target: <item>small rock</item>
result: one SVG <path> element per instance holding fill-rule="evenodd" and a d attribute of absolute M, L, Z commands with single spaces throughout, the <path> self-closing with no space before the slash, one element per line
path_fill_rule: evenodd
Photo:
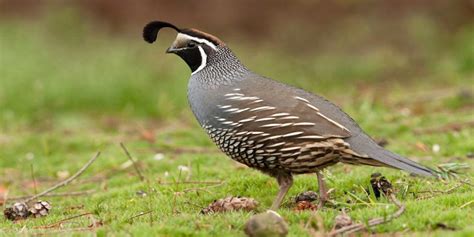
<path fill-rule="evenodd" d="M 164 159 L 165 158 L 164 154 L 160 153 L 156 153 L 158 154 L 155 154 L 153 158 L 155 161 L 159 161 Z"/>
<path fill-rule="evenodd" d="M 432 151 L 435 153 L 439 153 L 441 148 L 439 144 L 434 144 L 432 147 Z"/>
<path fill-rule="evenodd" d="M 456 230 L 456 228 L 449 226 L 446 224 L 441 222 L 437 222 L 439 223 L 436 223 L 434 227 L 435 227 L 435 229 L 451 230 L 452 231 Z"/>
<path fill-rule="evenodd" d="M 352 225 L 353 222 L 352 221 L 351 217 L 345 213 L 344 209 L 341 214 L 337 215 L 335 218 L 335 222 L 334 229 L 339 229 L 348 226 Z"/>
<path fill-rule="evenodd" d="M 146 197 L 147 195 L 147 193 L 145 191 L 141 190 L 140 190 L 136 192 L 136 195 L 142 197 Z"/>
<path fill-rule="evenodd" d="M 69 177 L 70 175 L 69 171 L 65 170 L 61 171 L 57 171 L 56 175 L 59 179 L 63 180 Z"/>
<path fill-rule="evenodd" d="M 30 152 L 28 152 L 25 156 L 27 160 L 33 160 L 35 157 L 34 153 Z"/>
<path fill-rule="evenodd" d="M 302 201 L 306 201 L 311 202 L 316 201 L 318 198 L 318 194 L 316 192 L 312 191 L 308 191 L 301 193 L 296 196 L 295 198 L 295 202 L 297 203 Z"/>
<path fill-rule="evenodd" d="M 267 237 L 274 236 L 283 237 L 288 234 L 288 225 L 281 216 L 277 213 L 269 210 L 269 211 L 255 215 L 250 218 L 245 225 L 245 229 L 244 230 L 248 237 Z"/>
<path fill-rule="evenodd" d="M 389 144 L 388 140 L 384 138 L 379 138 L 381 139 L 377 139 L 375 140 L 378 145 L 382 147 L 384 147 L 388 145 Z"/>
<path fill-rule="evenodd" d="M 187 172 L 190 171 L 190 168 L 186 166 L 180 165 L 178 166 L 178 170 L 179 170 L 183 172 Z"/>
<path fill-rule="evenodd" d="M 468 152 L 466 155 L 466 157 L 470 159 L 474 159 L 474 152 Z"/>
<path fill-rule="evenodd" d="M 124 170 L 132 166 L 133 164 L 134 163 L 130 160 L 127 160 L 127 161 L 121 164 L 120 167 L 121 170 Z"/>

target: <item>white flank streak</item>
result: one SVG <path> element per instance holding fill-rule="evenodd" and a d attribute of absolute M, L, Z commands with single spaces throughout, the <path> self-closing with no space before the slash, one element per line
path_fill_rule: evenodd
<path fill-rule="evenodd" d="M 255 120 L 255 122 L 267 121 L 271 120 L 275 120 L 275 118 L 263 118 Z"/>
<path fill-rule="evenodd" d="M 281 124 L 280 127 L 286 127 L 292 125 L 294 124 L 292 123 L 283 123 L 285 124 Z"/>
<path fill-rule="evenodd" d="M 287 116 L 291 114 L 288 113 L 277 113 L 270 116 L 276 117 Z"/>
<path fill-rule="evenodd" d="M 319 111 L 319 109 L 314 106 L 310 104 L 306 104 L 307 106 L 316 111 Z"/>
<path fill-rule="evenodd" d="M 232 121 L 226 121 L 221 123 L 224 124 L 229 125 L 235 123 Z"/>
<path fill-rule="evenodd" d="M 229 94 L 225 94 L 225 96 L 244 96 L 244 94 L 236 93 L 227 93 Z"/>
<path fill-rule="evenodd" d="M 236 88 L 232 90 L 236 91 L 240 91 L 242 89 L 238 88 Z"/>
<path fill-rule="evenodd" d="M 215 50 L 217 50 L 217 46 L 215 45 L 209 41 L 205 39 L 194 37 L 186 34 L 180 33 L 178 33 L 178 37 L 181 36 L 192 40 L 200 43 L 203 43 L 207 45 Z"/>
<path fill-rule="evenodd" d="M 240 110 L 237 108 L 232 108 L 225 110 L 225 112 L 234 112 Z"/>
<path fill-rule="evenodd" d="M 245 108 L 243 109 L 242 109 L 232 112 L 232 114 L 239 113 L 249 110 L 251 108 Z"/>
<path fill-rule="evenodd" d="M 321 139 L 325 137 L 321 136 L 313 135 L 310 135 L 306 136 L 301 136 L 297 138 L 299 139 Z"/>
<path fill-rule="evenodd" d="M 260 98 L 256 97 L 246 97 L 238 96 L 234 96 L 226 99 L 231 100 L 243 101 L 247 100 L 256 100 Z"/>
<path fill-rule="evenodd" d="M 226 121 L 226 119 L 222 118 L 217 118 L 218 121 Z"/>
<path fill-rule="evenodd" d="M 217 105 L 219 108 L 224 109 L 232 107 L 231 105 Z"/>
<path fill-rule="evenodd" d="M 246 131 L 242 131 L 244 132 L 239 132 L 234 135 L 238 135 L 237 136 L 245 135 L 249 132 Z M 239 120 L 239 122 L 240 122 L 240 121 Z"/>
<path fill-rule="evenodd" d="M 249 134 L 254 135 L 264 134 L 264 132 L 257 131 L 255 132 L 249 132 Z"/>
<path fill-rule="evenodd" d="M 204 68 L 206 66 L 207 62 L 207 56 L 204 50 L 201 46 L 198 46 L 199 52 L 200 50 L 201 58 L 201 64 L 196 70 L 191 73 L 191 75 L 192 75 L 198 72 Z"/>
<path fill-rule="evenodd" d="M 298 96 L 295 96 L 294 98 L 301 101 L 308 103 L 310 102 L 306 99 Z"/>
<path fill-rule="evenodd" d="M 245 119 L 240 120 L 239 123 L 249 122 L 254 120 L 256 117 L 257 116 L 255 116 Z"/>
<path fill-rule="evenodd" d="M 283 135 L 283 137 L 288 137 L 300 135 L 304 133 L 305 132 L 297 131 L 299 132 L 294 132 Z"/>
<path fill-rule="evenodd" d="M 270 110 L 275 109 L 275 107 L 267 106 L 261 106 L 263 107 L 259 107 L 249 110 L 252 111 L 266 110 Z"/>
<path fill-rule="evenodd" d="M 244 97 L 240 100 L 257 100 L 260 98 L 258 97 Z"/>
<path fill-rule="evenodd" d="M 270 145 L 268 145 L 267 148 L 270 148 L 280 146 L 285 144 L 285 142 L 279 142 L 281 143 L 277 143 Z"/>
<path fill-rule="evenodd" d="M 300 123 L 295 123 L 292 125 L 297 126 L 313 126 L 317 124 L 310 122 L 298 122 Z"/>
<path fill-rule="evenodd" d="M 318 112 L 318 116 L 319 115 L 330 122 L 344 130 L 349 131 L 348 129 L 338 123 L 322 114 Z"/>
<path fill-rule="evenodd" d="M 278 135 L 269 137 L 266 138 L 261 140 L 261 142 L 263 142 L 268 140 L 277 139 L 283 137 L 281 135 Z M 270 147 L 272 146 L 267 146 Z"/>
<path fill-rule="evenodd" d="M 298 150 L 302 148 L 300 147 L 290 147 L 286 148 L 280 149 L 281 152 L 287 151 Z"/>
<path fill-rule="evenodd" d="M 275 123 L 273 124 L 266 124 L 259 127 L 277 127 L 282 125 L 283 124 Z"/>
<path fill-rule="evenodd" d="M 262 102 L 264 100 L 260 99 L 258 99 L 254 101 L 250 103 L 250 104 Z"/>
<path fill-rule="evenodd" d="M 289 116 L 280 118 L 278 119 L 299 119 L 299 117 L 295 116 Z"/>

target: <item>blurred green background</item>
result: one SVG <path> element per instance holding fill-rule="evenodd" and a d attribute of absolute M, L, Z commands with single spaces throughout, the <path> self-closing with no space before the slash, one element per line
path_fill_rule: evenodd
<path fill-rule="evenodd" d="M 474 2 L 470 0 L 345 0 L 325 1 L 295 0 L 231 1 L 209 0 L 194 1 L 148 0 L 0 0 L 0 206 L 12 205 L 11 198 L 32 194 L 45 189 L 76 172 L 95 151 L 102 150 L 102 156 L 76 181 L 57 192 L 93 191 L 93 195 L 74 197 L 43 197 L 52 203 L 54 210 L 47 217 L 15 222 L 0 218 L 0 235 L 70 233 L 74 231 L 93 235 L 142 236 L 243 236 L 243 224 L 253 213 L 239 212 L 205 216 L 199 214 L 201 208 L 220 198 L 240 195 L 254 198 L 260 202 L 259 213 L 269 207 L 278 188 L 273 179 L 252 169 L 244 169 L 220 153 L 196 122 L 187 104 L 186 89 L 190 71 L 180 58 L 163 53 L 177 35 L 171 30 L 161 31 L 157 44 L 149 45 L 142 40 L 141 30 L 151 20 L 169 21 L 181 27 L 193 27 L 216 35 L 230 46 L 243 63 L 255 72 L 324 96 L 342 107 L 373 137 L 386 139 L 391 150 L 433 168 L 442 163 L 466 163 L 472 167 L 474 163 Z M 354 220 L 364 223 L 375 216 L 385 216 L 392 210 L 385 199 L 371 200 L 365 191 L 372 172 L 382 172 L 394 185 L 398 196 L 407 206 L 407 213 L 390 223 L 374 228 L 375 232 L 397 232 L 402 235 L 427 236 L 472 236 L 473 229 L 474 188 L 457 180 L 442 182 L 425 179 L 415 179 L 400 171 L 382 168 L 337 165 L 327 170 L 329 186 L 335 190 L 331 197 L 338 205 L 318 211 L 327 230 L 332 229 L 334 217 L 343 206 Z M 296 212 L 291 198 L 305 190 L 316 190 L 315 176 L 303 175 L 297 177 L 280 213 L 290 223 L 290 236 L 309 236 L 313 233 L 303 223 L 309 223 L 313 212 Z M 141 182 L 119 146 L 119 142 L 126 143 L 148 182 Z M 93 218 L 74 219 L 57 228 L 47 229 L 41 228 L 84 212 L 93 212 Z M 222 181 L 222 186 L 209 187 L 198 182 Z M 474 174 L 470 168 L 461 178 L 472 181 Z M 131 220 L 136 214 L 149 211 L 149 215 Z M 148 192 L 146 197 L 137 196 L 137 192 Z M 188 173 L 181 173 L 182 166 L 188 167 Z M 422 196 L 437 192 L 431 199 Z M 100 220 L 101 226 L 95 226 L 95 220 Z"/>
<path fill-rule="evenodd" d="M 285 1 L 144 1 L 80 0 L 70 1 L 2 0 L 0 6 L 0 119 L 4 129 L 13 121 L 39 125 L 59 116 L 128 116 L 162 120 L 190 115 L 186 102 L 186 86 L 189 70 L 179 58 L 163 54 L 164 50 L 172 41 L 175 35 L 172 31 L 162 33 L 156 45 L 148 45 L 140 38 L 143 24 L 156 19 L 170 21 L 182 27 L 193 27 L 215 34 L 226 42 L 247 66 L 259 73 L 321 94 L 343 105 L 368 96 L 382 102 L 387 92 L 419 87 L 419 93 L 442 89 L 441 96 L 437 93 L 432 95 L 434 100 L 445 98 L 446 93 L 466 95 L 471 101 L 474 70 L 474 1 L 382 1 L 364 0 L 314 1 L 300 0 L 289 3 Z M 448 101 L 448 105 L 457 106 L 458 100 Z"/>

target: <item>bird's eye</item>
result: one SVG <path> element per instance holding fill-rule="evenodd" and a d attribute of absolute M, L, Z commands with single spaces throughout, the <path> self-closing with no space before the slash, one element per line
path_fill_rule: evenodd
<path fill-rule="evenodd" d="M 196 43 L 193 41 L 189 41 L 191 42 L 188 42 L 187 46 L 188 48 L 192 48 L 196 46 Z"/>

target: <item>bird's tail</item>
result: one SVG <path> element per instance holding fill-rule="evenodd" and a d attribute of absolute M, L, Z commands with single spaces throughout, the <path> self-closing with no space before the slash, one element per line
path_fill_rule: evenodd
<path fill-rule="evenodd" d="M 400 169 L 410 173 L 424 176 L 433 177 L 439 177 L 438 172 L 399 155 L 389 151 L 381 147 L 365 134 L 359 134 L 359 138 L 355 139 L 349 138 L 348 142 L 351 144 L 351 149 L 359 154 L 363 154 L 367 156 L 376 161 L 390 167 Z"/>

